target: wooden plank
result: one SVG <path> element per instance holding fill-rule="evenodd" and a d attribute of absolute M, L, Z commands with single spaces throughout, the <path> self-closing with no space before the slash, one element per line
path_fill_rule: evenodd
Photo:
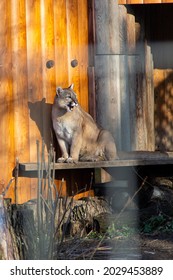
<path fill-rule="evenodd" d="M 147 122 L 145 109 L 147 105 L 146 100 L 146 86 L 145 65 L 145 43 L 144 45 L 145 40 L 144 19 L 144 15 L 141 10 L 140 20 L 140 24 L 135 24 L 136 30 L 135 29 L 136 37 L 136 54 L 137 52 L 136 61 L 135 71 L 136 75 L 136 87 L 135 92 L 136 96 L 135 97 L 136 107 L 135 111 L 136 117 L 136 123 L 135 127 L 136 137 L 136 150 L 147 150 Z"/>
<path fill-rule="evenodd" d="M 126 98 L 130 99 L 129 100 L 125 102 L 129 102 L 128 108 L 129 112 L 129 119 L 126 125 L 126 127 L 128 123 L 130 130 L 130 141 L 129 139 L 130 150 L 138 150 L 139 148 L 139 134 L 137 116 L 137 102 L 136 98 L 137 94 L 137 86 L 136 82 L 137 70 L 136 64 L 137 58 L 137 56 L 133 55 L 129 55 L 127 59 L 128 67 L 127 65 L 128 73 L 128 78 L 127 76 L 128 84 L 128 95 Z M 124 109 L 125 111 L 125 106 Z"/>
<path fill-rule="evenodd" d="M 41 37 L 41 21 L 40 0 L 36 1 L 32 0 L 30 1 L 26 1 L 26 28 L 27 32 L 26 36 L 27 48 L 27 67 L 28 89 L 28 104 L 30 113 L 29 117 L 29 124 L 30 156 L 30 161 L 36 161 L 37 157 L 36 148 L 36 140 L 41 141 L 43 134 L 43 113 L 42 109 L 44 101 L 42 99 L 43 96 L 42 91 L 43 86 L 42 81 L 42 58 L 41 54 L 42 50 Z M 27 201 L 32 197 L 36 197 L 37 193 L 37 179 L 31 179 L 31 185 L 26 184 L 25 192 L 18 194 L 22 201 Z"/>
<path fill-rule="evenodd" d="M 96 54 L 115 54 L 119 53 L 120 48 L 119 41 L 117 38 L 119 38 L 119 11 L 117 2 L 113 0 L 105 1 L 95 0 L 95 13 L 96 35 Z"/>
<path fill-rule="evenodd" d="M 67 86 L 69 82 L 68 76 L 69 78 L 68 71 L 68 55 L 67 34 L 67 24 L 66 5 L 66 1 L 62 0 L 55 0 L 54 3 L 54 26 L 55 54 L 55 58 L 56 78 L 56 86 L 68 87 Z M 59 71 L 59 66 L 61 69 L 61 71 Z"/>
<path fill-rule="evenodd" d="M 119 40 L 120 48 L 119 53 L 124 54 L 128 53 L 127 52 L 127 46 L 128 48 L 127 41 L 127 10 L 125 6 L 119 6 Z M 115 16 L 117 16 L 116 14 Z"/>
<path fill-rule="evenodd" d="M 135 20 L 135 16 L 131 14 L 128 13 L 127 16 L 127 42 L 128 54 L 135 54 L 136 48 L 136 33 L 135 35 L 136 31 Z"/>
<path fill-rule="evenodd" d="M 12 78 L 12 67 L 11 36 L 10 32 L 11 24 L 11 16 L 10 1 L 1 0 L 0 3 L 0 14 L 2 22 L 1 21 L 0 28 L 1 39 L 0 42 L 0 116 L 1 114 L 0 127 L 1 134 L 0 141 L 0 168 L 1 172 L 0 179 L 0 192 L 2 192 L 3 188 L 7 186 L 12 176 L 11 171 L 14 167 L 15 163 L 14 153 L 15 149 L 14 144 L 14 114 L 13 101 Z M 7 194 L 7 197 L 11 196 L 10 197 L 14 198 L 13 188 L 10 188 Z"/>
<path fill-rule="evenodd" d="M 168 158 L 162 159 L 164 158 L 159 159 L 159 158 L 154 159 L 150 159 L 144 158 L 146 159 L 137 159 L 117 160 L 113 161 L 95 162 L 91 162 L 85 163 L 87 162 L 71 163 L 73 164 L 63 163 L 64 164 L 56 163 L 55 166 L 55 170 L 64 170 L 83 169 L 104 168 L 113 167 L 139 166 L 156 165 L 172 165 L 173 163 L 173 158 Z M 37 169 L 37 163 L 20 163 L 19 166 L 20 170 L 25 171 L 36 171 Z"/>
<path fill-rule="evenodd" d="M 95 43 L 96 45 L 95 38 L 95 19 L 94 4 L 94 0 L 88 0 L 88 44 L 89 54 L 88 61 L 89 67 L 93 67 L 94 66 L 95 48 Z"/>
<path fill-rule="evenodd" d="M 42 105 L 41 103 L 42 109 L 42 114 L 43 132 L 42 137 L 46 145 L 46 151 L 48 152 L 50 148 L 50 144 L 53 142 L 51 129 L 52 127 L 51 113 L 52 103 L 53 103 L 56 90 L 55 77 L 55 71 L 58 66 L 55 60 L 55 48 L 54 25 L 54 0 L 43 0 L 41 5 L 42 5 L 40 17 L 41 17 L 41 49 L 42 71 Z M 52 62 L 52 66 L 48 66 L 48 62 Z"/>
<path fill-rule="evenodd" d="M 97 55 L 95 58 L 95 73 L 96 85 L 97 115 L 97 121 L 99 125 L 111 132 L 116 142 L 118 150 L 121 150 L 121 109 L 120 86 L 119 72 L 120 62 L 120 55 Z"/>
<path fill-rule="evenodd" d="M 27 64 L 26 41 L 26 24 L 25 5 L 25 1 L 20 0 L 20 7 L 13 2 L 12 7 L 11 5 L 12 11 L 11 20 L 12 26 L 11 30 L 12 38 L 12 45 L 13 49 L 12 56 L 13 65 L 16 66 L 12 68 L 13 80 L 13 89 L 14 99 L 13 103 L 14 109 L 14 120 L 15 132 L 14 136 L 16 149 L 16 153 L 15 156 L 24 160 L 29 160 L 29 122 L 28 118 L 29 112 L 27 104 L 28 100 L 27 87 Z"/>
<path fill-rule="evenodd" d="M 121 115 L 120 119 L 121 125 L 121 145 L 120 149 L 125 151 L 129 151 L 132 149 L 131 136 L 131 129 L 133 129 L 133 126 L 131 126 L 131 123 L 134 117 L 134 111 L 132 115 L 132 111 L 130 107 L 134 104 L 130 104 L 130 101 L 131 93 L 134 97 L 134 92 L 135 91 L 131 92 L 132 86 L 133 88 L 134 83 L 132 83 L 132 78 L 134 75 L 133 71 L 129 71 L 131 70 L 128 64 L 129 64 L 129 60 L 128 56 L 124 55 L 121 55 L 120 58 L 119 74 L 120 84 L 120 102 L 121 106 L 120 111 Z M 113 109 L 116 110 L 116 108 Z"/>
<path fill-rule="evenodd" d="M 66 25 L 67 31 L 67 38 L 68 58 L 68 84 L 74 83 L 74 88 L 76 92 L 78 95 L 79 103 L 80 101 L 80 96 L 79 91 L 80 93 L 79 70 L 79 65 L 76 67 L 71 67 L 71 62 L 74 58 L 75 59 L 79 62 L 79 43 L 78 24 L 78 5 L 77 0 L 67 0 L 66 3 L 66 9 L 67 21 Z"/>
<path fill-rule="evenodd" d="M 151 52 L 151 47 L 147 45 L 145 47 L 145 66 L 146 86 L 146 100 L 145 109 L 146 115 L 147 135 L 147 150 L 150 151 L 154 151 L 155 149 L 155 144 L 154 125 L 154 95 L 153 76 L 153 60 Z"/>
<path fill-rule="evenodd" d="M 30 161 L 29 136 L 29 122 L 28 115 L 29 117 L 28 98 L 28 92 L 27 67 L 27 63 L 26 40 L 26 22 L 25 5 L 25 1 L 21 0 L 20 2 L 20 6 L 13 2 L 11 8 L 12 9 L 11 22 L 12 26 L 11 27 L 12 49 L 12 62 L 15 67 L 12 68 L 13 82 L 13 92 L 14 98 L 13 102 L 14 116 L 14 130 L 15 152 L 15 157 L 20 159 L 24 161 Z M 26 180 L 22 178 L 18 181 L 18 194 L 22 193 L 21 192 L 21 186 L 26 185 Z M 24 194 L 23 192 L 23 199 L 26 200 L 30 198 L 30 186 L 28 189 L 27 186 Z M 15 203 L 21 203 L 21 195 L 19 200 L 15 200 Z M 31 186 L 30 185 L 30 181 L 28 179 L 27 185 Z M 15 197 L 17 198 L 20 196 L 16 195 Z"/>
<path fill-rule="evenodd" d="M 88 67 L 88 79 L 89 83 L 88 87 L 89 93 L 89 113 L 93 118 L 96 122 L 96 100 L 95 83 L 95 68 L 93 67 Z"/>
<path fill-rule="evenodd" d="M 88 112 L 89 107 L 88 100 L 88 71 L 88 64 L 89 60 L 88 55 L 88 17 L 87 0 L 79 0 L 81 1 L 77 1 L 78 14 L 77 19 L 78 17 L 78 54 L 79 66 L 78 64 L 79 70 L 79 97 L 80 103 L 84 110 Z"/>
<path fill-rule="evenodd" d="M 40 0 L 36 1 L 32 0 L 31 1 L 27 1 L 26 6 L 26 14 L 27 22 L 26 20 L 27 36 L 27 61 L 28 83 L 28 96 L 30 111 L 30 120 L 29 125 L 30 137 L 29 135 L 30 141 L 30 161 L 36 160 L 36 155 L 35 150 L 36 144 L 36 140 L 40 140 L 43 134 L 42 115 L 42 96 L 43 98 L 42 91 L 42 67 L 41 44 L 41 23 L 40 4 Z"/>

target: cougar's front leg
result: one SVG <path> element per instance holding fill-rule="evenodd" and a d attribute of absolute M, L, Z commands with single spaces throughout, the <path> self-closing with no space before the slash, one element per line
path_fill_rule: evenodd
<path fill-rule="evenodd" d="M 61 163 L 63 162 L 67 162 L 65 161 L 69 158 L 68 147 L 67 143 L 62 139 L 58 139 L 57 138 L 58 142 L 61 152 L 62 156 L 59 158 L 58 158 L 57 162 Z"/>
<path fill-rule="evenodd" d="M 79 158 L 80 150 L 81 150 L 82 140 L 82 136 L 78 134 L 77 135 L 77 136 L 73 138 L 72 143 L 70 149 L 70 157 L 65 161 L 68 162 L 78 162 Z"/>

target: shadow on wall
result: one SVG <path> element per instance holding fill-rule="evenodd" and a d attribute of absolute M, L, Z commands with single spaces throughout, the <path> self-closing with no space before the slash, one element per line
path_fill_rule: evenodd
<path fill-rule="evenodd" d="M 165 151 L 173 151 L 173 69 L 169 70 L 157 70 L 158 72 L 162 71 L 162 77 L 164 77 L 163 81 L 156 86 L 154 91 L 155 97 L 155 132 L 156 146 L 156 150 Z"/>
<path fill-rule="evenodd" d="M 40 132 L 40 134 L 46 146 L 48 152 L 50 148 L 51 143 L 53 146 L 57 152 L 58 146 L 57 148 L 57 144 L 56 137 L 54 133 L 52 123 L 51 116 L 52 104 L 48 103 L 46 103 L 46 99 L 44 97 L 41 101 L 33 102 L 35 103 L 29 102 L 28 101 L 28 106 L 30 111 L 30 115 L 31 119 L 35 122 Z"/>

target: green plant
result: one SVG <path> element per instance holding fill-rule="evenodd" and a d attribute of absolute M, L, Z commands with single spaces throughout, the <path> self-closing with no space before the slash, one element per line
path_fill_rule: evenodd
<path fill-rule="evenodd" d="M 146 233 L 153 233 L 157 231 L 162 232 L 169 232 L 173 231 L 173 219 L 163 214 L 160 214 L 156 216 L 153 216 L 143 223 L 141 227 L 141 232 Z"/>
<path fill-rule="evenodd" d="M 106 234 L 108 238 L 112 238 L 117 236 L 122 237 L 128 237 L 134 234 L 135 233 L 135 229 L 127 225 L 123 224 L 124 225 L 120 225 L 113 223 L 108 227 L 107 233 L 106 231 Z"/>

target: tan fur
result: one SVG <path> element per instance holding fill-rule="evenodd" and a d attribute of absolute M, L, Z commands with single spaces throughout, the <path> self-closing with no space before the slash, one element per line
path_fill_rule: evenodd
<path fill-rule="evenodd" d="M 57 88 L 57 92 L 52 109 L 52 116 L 53 126 L 56 136 L 58 142 L 61 150 L 62 156 L 58 160 L 58 162 L 66 162 L 89 161 L 114 160 L 117 158 L 117 153 L 115 143 L 113 138 L 111 134 L 106 130 L 100 129 L 93 119 L 88 113 L 84 111 L 78 103 L 76 96 L 73 90 L 72 84 L 69 88 L 61 89 L 63 88 Z"/>

